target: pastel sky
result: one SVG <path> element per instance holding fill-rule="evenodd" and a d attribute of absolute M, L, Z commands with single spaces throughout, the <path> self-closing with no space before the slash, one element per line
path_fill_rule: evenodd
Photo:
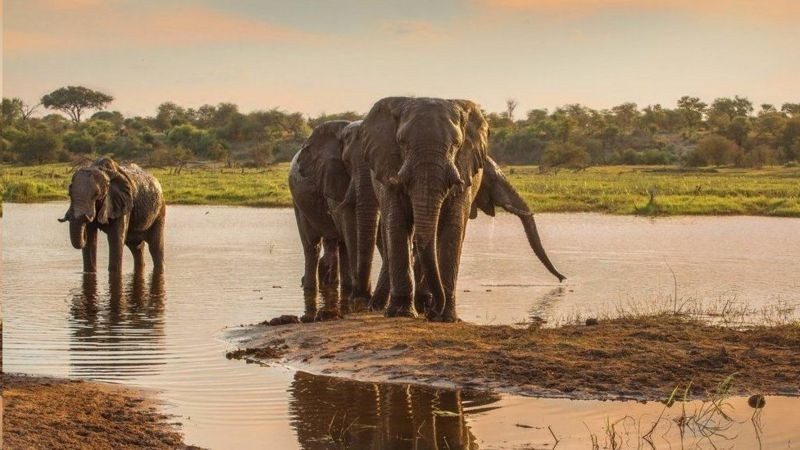
<path fill-rule="evenodd" d="M 5 0 L 3 7 L 3 96 L 18 96 L 31 103 L 57 87 L 76 83 L 104 91 L 116 97 L 111 107 L 126 114 L 152 115 L 157 105 L 167 100 L 191 107 L 224 101 L 236 102 L 243 111 L 276 107 L 313 115 L 348 110 L 366 112 L 374 101 L 389 94 L 471 98 L 493 112 L 503 110 L 506 98 L 517 98 L 520 111 L 577 102 L 602 109 L 627 101 L 673 105 L 679 96 L 690 94 L 709 100 L 719 96 L 745 95 L 758 104 L 800 100 L 800 0 L 308 0 Z"/>

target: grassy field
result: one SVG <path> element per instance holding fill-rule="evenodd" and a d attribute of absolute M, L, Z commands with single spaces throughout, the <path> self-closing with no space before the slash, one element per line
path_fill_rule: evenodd
<path fill-rule="evenodd" d="M 683 171 L 673 167 L 639 167 L 619 166 L 591 168 L 576 172 L 563 170 L 556 173 L 540 174 L 536 166 L 507 167 L 504 171 L 536 212 L 597 212 L 615 214 L 669 215 L 754 215 L 800 217 L 800 168 L 775 167 L 760 169 L 715 169 Z M 292 205 L 286 179 L 288 164 L 281 164 L 265 169 L 186 169 L 180 174 L 173 174 L 170 169 L 151 169 L 161 182 L 169 204 L 209 204 L 266 207 L 284 207 Z M 0 190 L 4 201 L 27 203 L 67 199 L 67 189 L 71 176 L 71 167 L 62 163 L 38 166 L 0 166 Z"/>

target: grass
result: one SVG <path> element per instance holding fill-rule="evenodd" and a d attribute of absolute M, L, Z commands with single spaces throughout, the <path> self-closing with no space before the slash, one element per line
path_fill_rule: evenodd
<path fill-rule="evenodd" d="M 612 166 L 591 168 L 577 172 L 569 171 L 541 174 L 536 166 L 514 166 L 504 169 L 510 180 L 536 212 L 594 212 L 624 215 L 745 215 L 800 217 L 800 168 L 773 167 L 761 169 L 713 169 L 686 171 L 673 167 Z M 286 180 L 288 164 L 279 164 L 265 169 L 232 169 L 192 168 L 175 175 L 171 169 L 150 169 L 161 182 L 168 202 L 172 204 L 208 204 L 265 207 L 287 207 L 292 204 Z M 29 203 L 66 199 L 72 168 L 65 163 L 35 166 L 18 166 L 0 165 L 0 189 L 3 201 Z"/>

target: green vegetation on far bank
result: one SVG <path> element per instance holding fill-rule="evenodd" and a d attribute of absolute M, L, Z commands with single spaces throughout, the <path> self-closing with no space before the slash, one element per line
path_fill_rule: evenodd
<path fill-rule="evenodd" d="M 594 167 L 579 171 L 540 172 L 537 166 L 509 166 L 504 171 L 535 212 L 595 212 L 616 214 L 667 215 L 750 215 L 800 217 L 800 168 L 774 167 L 759 169 L 710 169 L 684 170 L 669 166 L 648 167 L 634 166 L 614 166 Z M 149 168 L 161 182 L 168 202 L 172 204 L 203 204 L 269 207 L 291 207 L 291 199 L 286 181 L 288 164 L 277 164 L 261 169 L 240 169 L 188 167 L 176 174 L 173 168 Z M 25 203 L 66 200 L 72 169 L 69 164 L 49 164 L 36 166 L 0 165 L 0 190 L 3 201 Z"/>

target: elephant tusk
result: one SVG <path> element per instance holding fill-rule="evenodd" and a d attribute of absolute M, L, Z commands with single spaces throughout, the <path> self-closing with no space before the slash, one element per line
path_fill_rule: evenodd
<path fill-rule="evenodd" d="M 64 217 L 56 219 L 59 220 L 57 221 L 63 223 L 68 221 L 69 220 L 66 216 Z"/>

